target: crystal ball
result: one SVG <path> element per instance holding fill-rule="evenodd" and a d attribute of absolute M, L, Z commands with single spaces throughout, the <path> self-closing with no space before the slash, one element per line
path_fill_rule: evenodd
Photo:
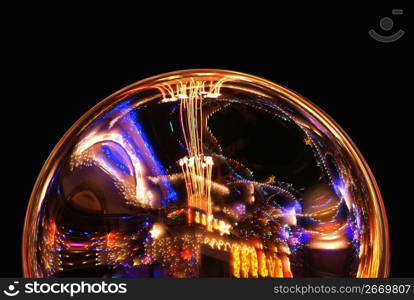
<path fill-rule="evenodd" d="M 235 278 L 290 277 L 387 277 L 389 270 L 389 247 L 386 215 L 380 193 L 370 169 L 355 145 L 335 121 L 313 103 L 289 89 L 255 76 L 230 71 L 201 69 L 179 71 L 160 75 L 137 82 L 109 96 L 86 113 L 72 126 L 52 151 L 37 179 L 27 209 L 23 240 L 23 269 L 25 277 L 231 277 Z"/>

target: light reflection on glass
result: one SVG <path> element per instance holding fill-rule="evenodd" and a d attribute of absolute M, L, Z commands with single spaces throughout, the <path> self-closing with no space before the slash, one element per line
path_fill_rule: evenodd
<path fill-rule="evenodd" d="M 389 260 L 387 221 L 380 194 L 369 168 L 351 141 L 331 118 L 309 101 L 289 90 L 260 78 L 228 71 L 208 70 L 190 70 L 161 75 L 134 84 L 107 98 L 86 114 L 73 126 L 55 148 L 41 171 L 32 194 L 27 212 L 23 242 L 24 276 L 31 277 L 95 276 L 100 277 L 383 277 L 388 276 Z"/>

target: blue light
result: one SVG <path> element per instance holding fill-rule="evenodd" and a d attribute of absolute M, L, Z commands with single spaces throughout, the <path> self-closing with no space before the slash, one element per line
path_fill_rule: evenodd
<path fill-rule="evenodd" d="M 123 164 L 120 158 L 112 151 L 111 151 L 109 146 L 104 145 L 104 146 L 101 147 L 102 152 L 112 161 L 118 166 L 118 168 L 122 170 L 122 172 L 128 175 L 131 175 L 129 168 Z"/>
<path fill-rule="evenodd" d="M 353 240 L 354 238 L 354 231 L 352 227 L 351 226 L 347 226 L 345 232 L 346 232 L 346 236 L 350 239 Z"/>
<path fill-rule="evenodd" d="M 150 154 L 150 156 L 145 158 L 149 160 L 153 166 L 152 170 L 153 174 L 160 175 L 167 175 L 167 174 L 161 163 L 158 161 L 150 144 L 141 125 L 138 120 L 138 113 L 135 111 L 130 111 L 127 116 L 130 122 L 134 125 L 140 136 L 146 149 Z M 164 187 L 166 187 L 167 194 L 163 198 L 161 201 L 163 206 L 167 206 L 173 202 L 177 202 L 178 197 L 175 191 L 174 191 L 170 182 L 166 176 L 161 176 L 161 180 Z M 142 155 L 135 144 L 130 138 L 127 133 L 124 137 L 128 140 L 133 147 L 136 153 L 136 155 L 142 157 Z"/>
<path fill-rule="evenodd" d="M 128 99 L 130 100 L 126 100 L 120 103 L 110 110 L 106 112 L 92 122 L 91 126 L 93 127 L 97 125 L 99 123 L 107 118 L 109 119 L 106 121 L 110 121 L 111 118 L 110 117 L 113 113 L 117 113 L 121 111 L 127 111 L 131 109 L 131 103 L 133 99 Z"/>
<path fill-rule="evenodd" d="M 162 271 L 158 268 L 154 268 L 153 272 L 153 276 L 154 278 L 158 278 L 162 277 Z"/>
<path fill-rule="evenodd" d="M 310 239 L 310 234 L 304 232 L 300 235 L 299 239 L 302 244 L 304 244 L 308 242 L 311 238 Z"/>
<path fill-rule="evenodd" d="M 93 122 L 93 126 L 100 127 L 99 130 L 105 130 L 114 127 L 119 127 L 121 130 L 123 138 L 133 150 L 138 159 L 144 163 L 153 176 L 160 176 L 160 180 L 159 184 L 163 192 L 163 197 L 161 200 L 161 204 L 165 206 L 178 201 L 178 197 L 166 175 L 166 172 L 162 165 L 157 159 L 153 149 L 139 121 L 137 111 L 131 104 L 134 98 L 130 98 L 121 102 Z M 122 158 L 108 147 L 102 146 L 102 152 L 122 170 L 126 174 L 131 175 L 132 171 L 123 162 Z M 111 123 L 115 117 L 120 117 L 115 124 Z"/>

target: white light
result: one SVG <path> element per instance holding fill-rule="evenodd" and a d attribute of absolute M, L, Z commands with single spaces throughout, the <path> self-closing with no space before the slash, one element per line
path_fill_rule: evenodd
<path fill-rule="evenodd" d="M 149 232 L 150 232 L 152 238 L 155 239 L 156 239 L 163 235 L 164 231 L 164 226 L 160 224 L 155 223 L 152 228 Z"/>
<path fill-rule="evenodd" d="M 220 231 L 220 235 L 226 234 L 229 235 L 230 233 L 231 226 L 230 224 L 226 224 L 224 221 L 220 220 L 218 230 Z"/>

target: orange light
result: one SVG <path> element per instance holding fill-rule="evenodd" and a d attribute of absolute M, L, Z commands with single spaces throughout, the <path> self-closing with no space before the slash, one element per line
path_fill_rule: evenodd
<path fill-rule="evenodd" d="M 250 277 L 249 276 L 250 265 L 250 261 L 249 257 L 250 251 L 248 247 L 247 246 L 243 246 L 241 252 L 241 277 L 246 278 Z"/>
<path fill-rule="evenodd" d="M 256 251 L 258 252 L 258 256 L 259 268 L 259 273 L 261 277 L 266 277 L 268 276 L 268 272 L 266 264 L 266 257 L 265 253 L 261 250 Z"/>
<path fill-rule="evenodd" d="M 269 255 L 266 259 L 267 266 L 268 272 L 269 273 L 268 276 L 271 277 L 276 277 L 276 259 L 274 257 L 270 256 Z"/>
<path fill-rule="evenodd" d="M 231 267 L 232 275 L 236 278 L 240 278 L 240 247 L 236 246 L 233 246 L 231 252 Z"/>
<path fill-rule="evenodd" d="M 250 252 L 250 266 L 251 264 L 250 273 L 251 277 L 257 278 L 258 276 L 258 260 L 256 251 L 253 247 Z"/>
<path fill-rule="evenodd" d="M 285 277 L 283 275 L 283 267 L 282 262 L 280 258 L 276 258 L 275 274 L 277 278 L 281 278 Z"/>

